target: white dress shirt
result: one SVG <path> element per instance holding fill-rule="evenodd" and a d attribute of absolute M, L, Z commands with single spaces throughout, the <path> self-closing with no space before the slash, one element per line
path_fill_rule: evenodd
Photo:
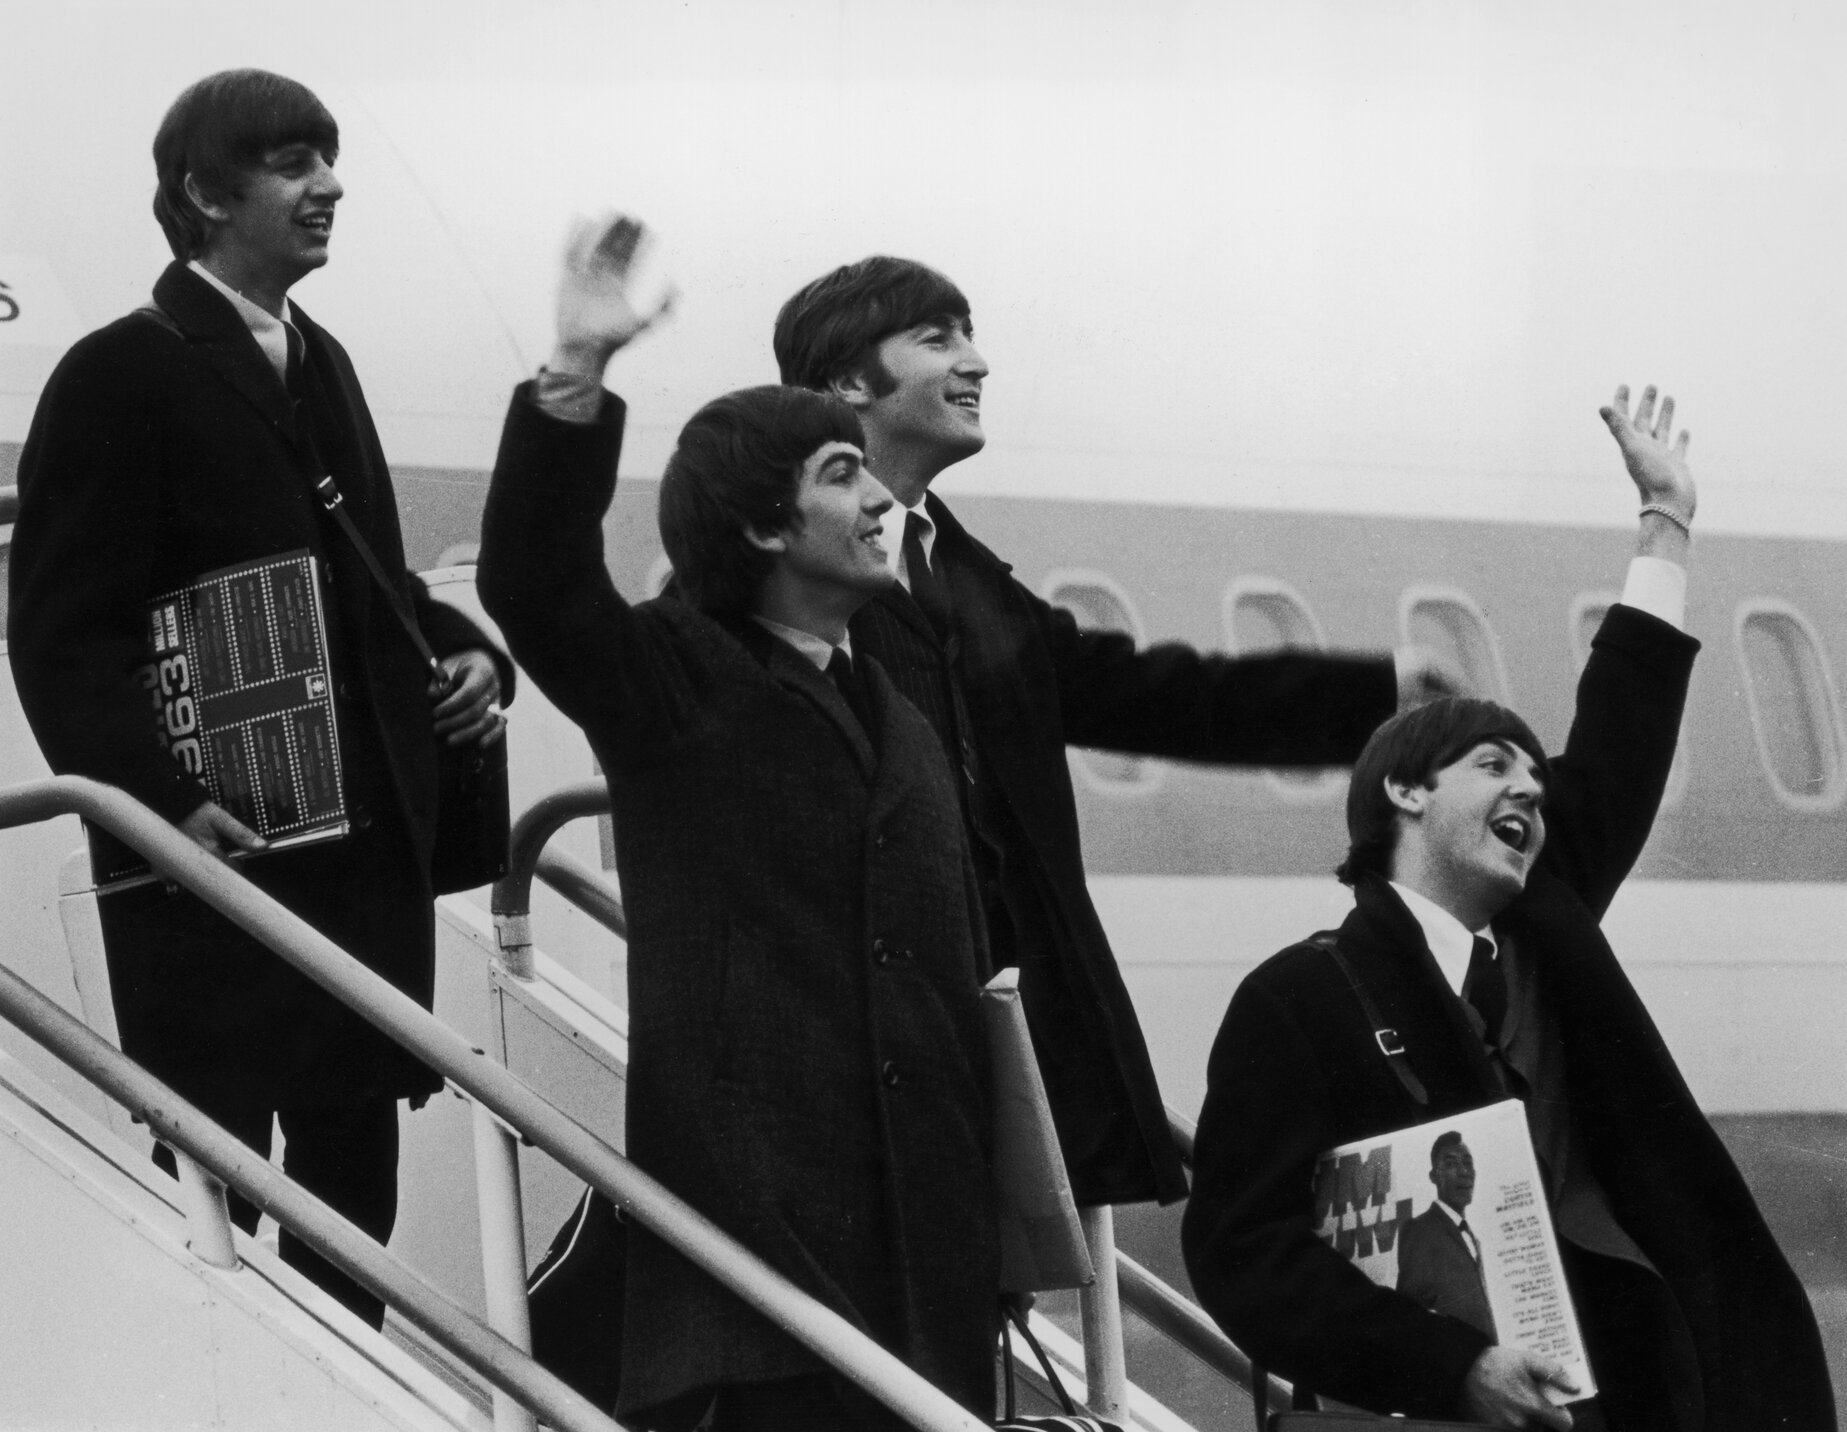
<path fill-rule="evenodd" d="M 292 311 L 285 296 L 281 318 L 275 317 L 220 280 L 195 259 L 188 264 L 189 269 L 203 278 L 231 301 L 281 380 L 287 382 L 288 354 L 287 334 L 292 328 Z"/>
<path fill-rule="evenodd" d="M 837 647 L 814 634 L 776 622 L 760 615 L 753 614 L 750 619 L 789 645 L 824 673 L 836 649 L 852 659 L 850 636 L 845 637 Z"/>
<path fill-rule="evenodd" d="M 894 503 L 883 516 L 881 540 L 895 573 L 908 593 L 911 589 L 911 580 L 903 548 L 907 517 L 914 512 L 921 523 L 920 541 L 926 564 L 933 565 L 933 551 L 937 530 L 920 497 L 916 505 L 908 508 Z"/>

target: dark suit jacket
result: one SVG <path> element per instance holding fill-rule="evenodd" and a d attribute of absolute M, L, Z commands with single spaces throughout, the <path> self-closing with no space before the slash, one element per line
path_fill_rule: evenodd
<path fill-rule="evenodd" d="M 1598 926 L 1645 841 L 1668 773 L 1696 642 L 1649 616 L 1618 604 L 1606 619 L 1579 687 L 1576 720 L 1547 788 L 1547 845 L 1524 890 L 1493 923 L 1523 953 L 1557 1025 L 1569 1099 L 1586 1159 L 1620 1223 L 1652 1261 L 1696 1345 L 1707 1429 L 1823 1429 L 1835 1426 L 1826 1364 L 1806 1297 Z M 1321 1149 L 1451 1115 L 1502 1097 L 1480 1041 L 1436 966 L 1415 920 L 1383 880 L 1363 880 L 1338 942 L 1430 1093 L 1427 1108 L 1414 1103 L 1379 1053 L 1359 1003 L 1325 948 L 1305 943 L 1276 955 L 1240 983 L 1212 1052 L 1192 1199 L 1182 1229 L 1188 1268 L 1202 1303 L 1251 1354 L 1284 1375 L 1351 1403 L 1418 1416 L 1454 1416 L 1462 1379 L 1488 1337 L 1372 1282 L 1311 1232 L 1310 1172 Z M 1638 1348 L 1665 1346 L 1668 1329 L 1634 1328 Z"/>
<path fill-rule="evenodd" d="M 1396 1235 L 1397 1290 L 1430 1310 L 1455 1317 L 1484 1333 L 1491 1341 L 1496 1338 L 1495 1322 L 1486 1291 L 1482 1269 L 1456 1222 L 1435 1201 L 1423 1213 L 1410 1220 Z"/>
<path fill-rule="evenodd" d="M 346 541 L 311 494 L 314 480 L 334 472 L 351 513 L 387 571 L 414 593 L 419 622 L 438 653 L 491 645 L 468 620 L 428 599 L 406 574 L 389 473 L 355 373 L 342 347 L 296 307 L 293 314 L 307 350 L 308 399 L 297 407 L 229 300 L 177 262 L 159 278 L 154 296 L 179 333 L 144 314 L 129 315 L 77 342 L 47 383 L 20 459 L 21 508 L 12 549 L 9 650 L 23 707 L 51 767 L 118 785 L 176 823 L 206 799 L 206 790 L 161 748 L 137 669 L 147 661 L 145 603 L 214 569 L 305 546 L 327 566 L 342 758 L 355 833 L 337 844 L 264 856 L 244 867 L 251 879 L 427 1007 L 433 978 L 433 929 L 427 868 L 435 815 L 436 751 L 422 662 Z M 436 1077 L 308 981 L 189 896 L 166 894 L 157 883 L 100 901 L 124 1049 L 207 1107 L 330 1103 L 437 1089 Z"/>
<path fill-rule="evenodd" d="M 987 894 L 1005 906 L 1011 950 L 996 940 L 995 962 L 1020 964 L 1025 1005 L 1078 1200 L 1087 1204 L 1179 1199 L 1187 1189 L 1139 1024 L 1086 885 L 1066 744 L 1191 760 L 1266 765 L 1325 765 L 1351 762 L 1374 727 L 1395 709 L 1396 687 L 1390 660 L 1293 654 L 1231 660 L 1170 643 L 1139 651 L 1121 634 L 1080 631 L 1069 614 L 1042 601 L 1012 577 L 1010 567 L 971 536 L 933 494 L 926 508 L 939 529 L 931 562 L 950 592 L 955 628 L 944 642 L 901 588 L 870 603 L 852 622 L 854 646 L 878 657 L 897 685 L 933 722 L 955 772 L 968 768 L 989 784 L 995 818 L 981 837 L 999 845 L 999 890 Z"/>
<path fill-rule="evenodd" d="M 631 606 L 615 591 L 604 564 L 600 522 L 613 493 L 621 408 L 612 398 L 595 426 L 553 421 L 521 394 L 510 411 L 485 516 L 479 574 L 482 597 L 530 677 L 585 731 L 608 777 L 629 929 L 628 1155 L 813 1295 L 858 1324 L 970 1407 L 990 1413 L 998 1257 L 990 1188 L 988 1070 L 978 1007 L 979 923 L 954 791 L 931 730 L 868 658 L 860 658 L 877 740 L 871 742 L 831 682 L 798 652 L 748 621 L 720 623 L 672 597 Z M 637 1233 L 630 1245 L 619 1414 L 629 1420 L 701 1388 L 820 1371 L 814 1358 L 656 1240 Z"/>

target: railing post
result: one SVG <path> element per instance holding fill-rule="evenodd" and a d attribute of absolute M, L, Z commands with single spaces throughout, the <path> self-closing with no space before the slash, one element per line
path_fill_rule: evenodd
<path fill-rule="evenodd" d="M 232 1271 L 239 1267 L 228 1210 L 225 1186 L 185 1153 L 173 1147 L 187 1225 L 187 1248 L 210 1266 Z"/>
<path fill-rule="evenodd" d="M 1127 1411 L 1127 1379 L 1113 1227 L 1113 1209 L 1107 1205 L 1080 1208 L 1080 1220 L 1095 1278 L 1093 1285 L 1079 1289 L 1087 1385 L 1086 1402 L 1093 1413 L 1105 1419 L 1126 1420 Z"/>
<path fill-rule="evenodd" d="M 490 1327 L 524 1353 L 531 1350 L 530 1314 L 527 1299 L 523 1220 L 515 1135 L 485 1105 L 471 1099 L 476 1161 L 476 1174 L 487 1321 Z M 537 1432 L 535 1415 L 505 1391 L 493 1389 L 495 1432 Z"/>

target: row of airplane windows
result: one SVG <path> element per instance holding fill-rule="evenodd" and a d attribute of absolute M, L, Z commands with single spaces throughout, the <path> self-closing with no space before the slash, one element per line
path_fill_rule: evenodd
<path fill-rule="evenodd" d="M 1830 666 L 1815 627 L 1799 610 L 1779 598 L 1754 598 L 1738 605 L 1733 632 L 1756 746 L 1768 785 L 1782 806 L 1803 813 L 1832 813 L 1847 799 L 1847 731 Z M 1513 705 L 1499 640 L 1483 610 L 1466 592 L 1451 587 L 1415 586 L 1405 589 L 1398 606 L 1401 640 L 1438 649 L 1453 658 L 1473 690 Z M 1288 583 L 1264 577 L 1241 577 L 1225 589 L 1222 624 L 1227 650 L 1246 655 L 1286 648 L 1325 649 L 1321 624 L 1306 600 Z M 1043 598 L 1071 612 L 1082 628 L 1121 631 L 1141 643 L 1147 638 L 1129 595 L 1108 575 L 1086 571 L 1060 571 L 1049 574 L 1041 588 Z M 1148 759 L 1084 750 L 1077 761 L 1092 788 L 1116 794 L 1144 794 L 1160 784 L 1162 766 Z M 1570 606 L 1569 629 L 1574 664 L 1580 670 L 1589 655 L 1591 641 L 1618 592 L 1581 592 Z M 1276 793 L 1291 800 L 1335 799 L 1346 787 L 1343 773 L 1272 773 L 1267 777 Z M 1670 809 L 1684 798 L 1690 778 L 1684 726 L 1664 802 Z"/>
<path fill-rule="evenodd" d="M 1756 746 L 1769 787 L 1780 803 L 1795 812 L 1826 813 L 1839 809 L 1847 795 L 1847 727 L 1826 653 L 1812 622 L 1781 598 L 1756 598 L 1739 604 L 1733 627 Z M 1474 689 L 1511 705 L 1506 667 L 1498 638 L 1481 607 L 1466 592 L 1450 587 L 1412 586 L 1401 595 L 1398 620 L 1402 640 L 1447 652 Z M 1312 608 L 1294 587 L 1280 580 L 1251 575 L 1237 579 L 1224 591 L 1222 625 L 1228 650 L 1250 655 L 1288 647 L 1324 649 L 1326 636 Z M 1070 611 L 1081 627 L 1125 632 L 1139 643 L 1148 639 L 1130 597 L 1112 577 L 1092 571 L 1054 571 L 1041 584 L 1042 597 Z M 1160 762 L 1087 750 L 1077 758 L 1089 786 L 1113 794 L 1147 794 L 1162 780 Z M 1590 642 L 1617 592 L 1595 591 L 1580 593 L 1571 604 L 1569 626 L 1574 661 L 1580 669 L 1589 654 Z M 1291 800 L 1331 800 L 1345 788 L 1340 773 L 1274 773 L 1267 778 L 1278 795 Z M 1664 802 L 1669 809 L 1683 799 L 1690 779 L 1684 728 Z M 8 529 L 0 529 L 0 642 L 4 629 Z M 662 555 L 648 576 L 648 590 L 657 594 L 671 573 Z M 473 560 L 471 544 L 446 551 L 441 565 Z"/>

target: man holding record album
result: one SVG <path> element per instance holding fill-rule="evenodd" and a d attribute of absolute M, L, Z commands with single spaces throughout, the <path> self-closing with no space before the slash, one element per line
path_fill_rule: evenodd
<path fill-rule="evenodd" d="M 24 712 L 51 768 L 121 786 L 215 855 L 249 854 L 248 878 L 425 1008 L 432 1000 L 435 944 L 430 863 L 437 814 L 438 744 L 491 743 L 503 734 L 496 700 L 511 692 L 512 669 L 468 619 L 435 601 L 407 573 L 389 471 L 354 369 L 342 347 L 286 296 L 293 284 L 326 263 L 341 186 L 332 171 L 340 144 L 334 118 L 303 84 L 262 70 L 231 70 L 205 77 L 176 98 L 155 136 L 155 212 L 175 256 L 144 307 L 79 340 L 47 382 L 19 461 L 20 510 L 12 550 L 9 651 Z M 382 1243 L 395 1224 L 399 1098 L 421 1102 L 441 1086 L 435 1073 L 193 896 L 149 881 L 97 899 L 123 1051 L 264 1155 L 280 1119 L 288 1175 Z M 331 695 L 347 834 L 322 843 L 276 850 L 225 806 L 166 743 L 141 675 L 150 665 L 149 604 L 223 569 L 307 552 L 326 604 L 323 697 Z M 349 516 L 447 672 L 441 691 L 387 598 L 314 492 L 317 481 L 335 476 Z M 280 1256 L 376 1327 L 384 1311 L 377 1298 L 284 1230 Z M 259 1210 L 233 1193 L 232 1219 L 253 1233 Z"/>
<path fill-rule="evenodd" d="M 1836 1426 L 1827 1366 L 1808 1301 L 1598 925 L 1646 841 L 1666 783 L 1697 643 L 1680 630 L 1695 487 L 1685 460 L 1687 434 L 1671 443 L 1673 403 L 1647 388 L 1632 421 L 1625 388 L 1603 412 L 1642 500 L 1636 559 L 1592 646 L 1564 753 L 1549 760 L 1524 720 L 1492 702 L 1450 697 L 1395 717 L 1377 731 L 1356 763 L 1346 810 L 1351 847 L 1338 875 L 1354 888 L 1355 909 L 1338 930 L 1284 950 L 1246 977 L 1234 996 L 1212 1052 L 1183 1243 L 1199 1299 L 1251 1356 L 1296 1384 L 1370 1410 L 1516 1427 L 1813 1432 Z M 1430 1123 L 1422 1148 L 1456 1115 L 1510 1098 L 1521 1100 L 1597 1394 L 1589 1401 L 1562 1366 L 1376 1282 L 1316 1235 L 1314 1173 L 1323 1151 Z"/>

